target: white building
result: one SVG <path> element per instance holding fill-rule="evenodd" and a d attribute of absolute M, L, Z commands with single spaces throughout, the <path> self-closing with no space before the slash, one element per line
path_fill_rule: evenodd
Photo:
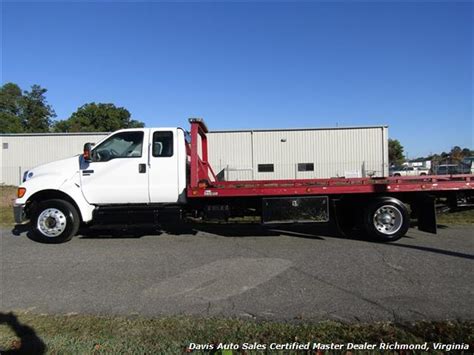
<path fill-rule="evenodd" d="M 310 178 L 388 176 L 388 131 L 387 126 L 373 126 L 366 127 L 264 130 L 218 131 L 209 133 L 209 158 L 215 173 L 227 180 L 305 179 Z"/>
<path fill-rule="evenodd" d="M 225 180 L 255 180 L 307 178 L 388 176 L 388 134 L 386 126 L 310 129 L 262 130 L 216 131 L 209 133 L 209 159 L 215 173 Z M 2 148 L 0 159 L 0 184 L 11 185 L 19 185 L 23 172 L 38 165 L 82 153 L 83 145 L 88 142 L 98 142 L 108 133 L 97 133 L 49 133 L 27 134 L 0 134 L 0 140 Z"/>
<path fill-rule="evenodd" d="M 34 167 L 48 162 L 73 156 L 82 153 L 84 144 L 88 142 L 97 142 L 109 133 L 95 133 L 40 133 L 18 134 L 0 134 L 1 149 L 0 162 L 0 184 L 9 185 L 18 185 L 21 181 L 23 172 Z"/>

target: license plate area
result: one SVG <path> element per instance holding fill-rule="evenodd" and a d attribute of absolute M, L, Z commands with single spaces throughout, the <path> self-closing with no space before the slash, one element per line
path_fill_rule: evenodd
<path fill-rule="evenodd" d="M 266 224 L 279 223 L 321 223 L 329 221 L 328 198 L 327 196 L 311 196 L 309 197 L 280 197 L 264 198 L 262 202 L 262 223 Z"/>

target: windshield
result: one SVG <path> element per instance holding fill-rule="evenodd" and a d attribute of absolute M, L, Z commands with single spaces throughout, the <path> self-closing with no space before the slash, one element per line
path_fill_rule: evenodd
<path fill-rule="evenodd" d="M 121 132 L 114 135 L 107 139 L 94 149 L 92 153 L 92 159 L 97 162 L 102 161 L 107 161 L 118 158 L 128 158 L 141 157 L 142 155 L 143 138 L 144 134 L 142 131 L 131 131 L 129 132 Z"/>

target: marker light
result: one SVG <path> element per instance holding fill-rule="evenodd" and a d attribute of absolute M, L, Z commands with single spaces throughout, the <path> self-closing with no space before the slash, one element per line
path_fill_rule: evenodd
<path fill-rule="evenodd" d="M 17 196 L 18 198 L 22 198 L 25 194 L 26 192 L 26 188 L 21 187 L 19 188 L 18 188 L 17 192 Z"/>
<path fill-rule="evenodd" d="M 203 189 L 207 188 L 210 185 L 206 182 L 208 181 L 199 181 L 198 184 L 198 188 Z"/>

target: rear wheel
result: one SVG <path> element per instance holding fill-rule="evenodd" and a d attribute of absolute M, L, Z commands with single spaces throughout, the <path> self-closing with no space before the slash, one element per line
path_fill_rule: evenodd
<path fill-rule="evenodd" d="M 365 228 L 367 232 L 373 240 L 384 242 L 396 241 L 402 237 L 407 233 L 409 226 L 409 214 L 405 205 L 400 201 L 394 198 L 383 198 L 370 203 L 365 210 L 364 221 Z"/>
<path fill-rule="evenodd" d="M 31 221 L 31 236 L 33 240 L 44 243 L 62 243 L 70 240 L 78 231 L 80 223 L 80 218 L 76 208 L 70 203 L 66 201 L 57 199 L 42 201 L 33 209 Z"/>

